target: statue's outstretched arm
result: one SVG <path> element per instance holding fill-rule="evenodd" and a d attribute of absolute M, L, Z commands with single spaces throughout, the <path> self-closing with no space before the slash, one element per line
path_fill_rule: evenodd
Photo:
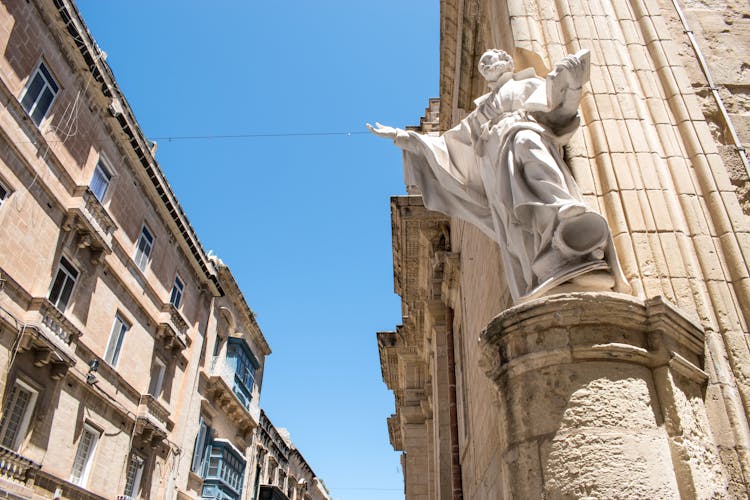
<path fill-rule="evenodd" d="M 379 137 L 394 139 L 396 138 L 400 129 L 393 127 L 383 125 L 376 121 L 374 127 L 369 123 L 365 123 L 370 132 Z"/>
<path fill-rule="evenodd" d="M 408 132 L 402 129 L 383 125 L 375 121 L 375 127 L 368 123 L 366 125 L 370 132 L 379 137 L 388 138 L 393 140 L 395 145 L 402 149 L 416 153 L 420 152 L 414 141 Z"/>

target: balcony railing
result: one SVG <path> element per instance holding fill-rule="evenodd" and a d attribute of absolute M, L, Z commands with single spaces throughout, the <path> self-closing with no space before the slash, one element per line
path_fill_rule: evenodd
<path fill-rule="evenodd" d="M 24 484 L 28 482 L 33 482 L 37 470 L 41 469 L 41 465 L 3 446 L 0 446 L 0 477 Z"/>
<path fill-rule="evenodd" d="M 82 332 L 59 310 L 46 298 L 33 298 L 29 307 L 31 311 L 36 310 L 40 316 L 31 323 L 39 323 L 39 328 L 43 330 L 46 335 L 50 335 L 55 337 L 64 344 L 68 345 L 73 341 L 82 335 Z"/>
<path fill-rule="evenodd" d="M 164 341 L 167 348 L 178 350 L 184 349 L 188 344 L 188 339 L 187 332 L 189 325 L 177 308 L 172 303 L 165 303 L 162 307 L 162 314 L 158 330 L 158 334 Z"/>
<path fill-rule="evenodd" d="M 137 423 L 136 429 L 139 434 L 146 435 L 147 438 L 156 437 L 160 439 L 166 436 L 173 426 L 173 422 L 169 418 L 170 414 L 168 410 L 162 406 L 154 396 L 149 394 L 143 394 L 141 398 L 136 417 Z"/>
<path fill-rule="evenodd" d="M 62 228 L 67 231 L 74 229 L 79 233 L 79 247 L 90 246 L 95 252 L 95 261 L 102 253 L 109 254 L 112 250 L 112 236 L 116 228 L 115 223 L 88 186 L 77 186 L 73 194 L 74 198 L 74 204 L 69 210 Z"/>

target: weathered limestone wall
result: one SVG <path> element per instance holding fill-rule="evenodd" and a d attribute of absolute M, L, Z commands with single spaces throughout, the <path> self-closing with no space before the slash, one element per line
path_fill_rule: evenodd
<path fill-rule="evenodd" d="M 502 497 L 504 476 L 497 472 L 501 470 L 502 454 L 501 427 L 499 423 L 503 417 L 496 402 L 496 389 L 481 367 L 482 353 L 478 348 L 478 334 L 497 313 L 511 304 L 509 293 L 505 289 L 501 272 L 502 266 L 497 246 L 471 225 L 453 222 L 452 227 L 453 248 L 460 252 L 460 278 L 461 300 L 457 305 L 454 323 L 459 325 L 460 335 L 456 336 L 457 362 L 461 369 L 457 377 L 458 387 L 459 421 L 464 432 L 460 435 L 464 498 L 490 499 Z"/>
<path fill-rule="evenodd" d="M 676 0 L 687 20 L 688 27 L 694 34 L 709 69 L 710 74 L 742 144 L 745 148 L 750 145 L 750 8 L 747 3 L 740 0 Z M 688 78 L 699 99 L 700 105 L 723 161 L 729 172 L 732 183 L 738 187 L 737 193 L 745 213 L 750 213 L 750 180 L 734 144 L 726 122 L 712 93 L 705 75 L 697 62 L 695 52 L 684 32 L 685 27 L 678 16 L 672 0 L 663 0 L 661 4 L 662 12 L 671 35 L 678 44 L 678 54 L 686 69 Z"/>

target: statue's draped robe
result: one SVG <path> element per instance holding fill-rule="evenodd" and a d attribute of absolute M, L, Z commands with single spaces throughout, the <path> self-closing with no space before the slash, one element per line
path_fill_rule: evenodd
<path fill-rule="evenodd" d="M 600 269 L 606 266 L 603 261 L 592 256 L 583 256 L 557 270 L 538 264 L 550 260 L 555 230 L 559 226 L 558 210 L 566 205 L 584 206 L 579 191 L 561 155 L 561 147 L 578 128 L 578 116 L 555 129 L 536 120 L 532 114 L 547 112 L 545 81 L 527 71 L 514 75 L 508 75 L 499 89 L 476 99 L 477 108 L 452 129 L 440 136 L 434 136 L 401 131 L 394 141 L 403 149 L 407 184 L 415 184 L 420 188 L 426 208 L 470 222 L 499 244 L 511 295 L 515 301 L 539 295 L 559 282 L 571 270 L 563 267 Z M 617 263 L 611 238 L 607 236 L 605 259 L 615 280 L 617 289 L 626 290 L 628 286 Z"/>

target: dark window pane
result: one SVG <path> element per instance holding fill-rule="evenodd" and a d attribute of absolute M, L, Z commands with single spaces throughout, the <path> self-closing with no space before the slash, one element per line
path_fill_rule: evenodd
<path fill-rule="evenodd" d="M 63 257 L 61 257 L 60 265 L 71 275 L 73 279 L 76 279 L 78 275 L 78 272 L 68 260 Z"/>
<path fill-rule="evenodd" d="M 44 85 L 44 81 L 41 75 L 37 73 L 34 77 L 31 83 L 28 88 L 26 93 L 21 103 L 24 109 L 29 112 L 40 93 Z"/>
<path fill-rule="evenodd" d="M 61 290 L 66 277 L 64 273 L 59 269 L 55 278 L 49 294 L 49 300 L 54 303 L 56 303 L 60 295 Z"/>
<path fill-rule="evenodd" d="M 39 68 L 40 72 L 43 74 L 54 93 L 56 93 L 59 89 L 53 78 L 44 64 L 41 64 Z"/>
<path fill-rule="evenodd" d="M 72 291 L 75 282 L 70 279 L 66 279 L 63 287 L 62 292 L 57 304 L 59 309 L 63 310 L 67 307 Z"/>
<path fill-rule="evenodd" d="M 37 102 L 36 106 L 31 116 L 33 121 L 38 125 L 39 125 L 46 114 L 54 97 L 54 95 L 49 88 L 45 88 L 41 96 Z"/>

